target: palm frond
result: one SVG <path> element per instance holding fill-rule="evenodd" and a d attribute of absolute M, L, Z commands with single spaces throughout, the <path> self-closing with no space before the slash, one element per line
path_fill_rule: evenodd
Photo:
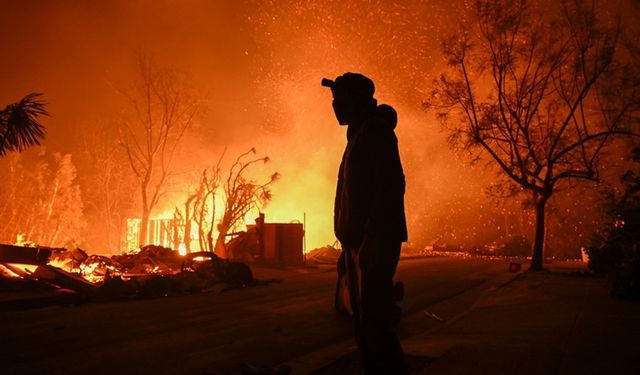
<path fill-rule="evenodd" d="M 0 157 L 11 151 L 16 151 L 20 152 L 30 146 L 39 145 L 45 134 L 45 128 L 39 121 L 39 117 L 48 116 L 48 113 L 44 107 L 47 103 L 43 99 L 41 93 L 30 93 L 18 102 L 7 106 L 4 110 L 0 111 Z"/>

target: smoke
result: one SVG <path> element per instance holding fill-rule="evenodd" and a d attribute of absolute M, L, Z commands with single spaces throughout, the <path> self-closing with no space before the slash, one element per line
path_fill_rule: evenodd
<path fill-rule="evenodd" d="M 158 213 L 171 211 L 179 197 L 191 188 L 203 168 L 214 164 L 226 148 L 227 161 L 253 147 L 273 161 L 255 175 L 279 172 L 282 177 L 273 187 L 273 201 L 264 209 L 269 222 L 307 221 L 307 249 L 333 243 L 332 211 L 339 160 L 346 142 L 345 129 L 337 125 L 331 109 L 329 92 L 319 84 L 322 77 L 332 78 L 347 71 L 360 72 L 374 79 L 378 102 L 393 105 L 399 114 L 397 133 L 407 181 L 406 201 L 411 242 L 420 247 L 436 240 L 466 244 L 481 243 L 505 234 L 496 220 L 505 209 L 494 207 L 484 193 L 485 186 L 495 178 L 494 171 L 481 164 L 470 166 L 465 158 L 451 152 L 436 120 L 421 108 L 432 81 L 445 64 L 440 57 L 440 41 L 466 16 L 468 5 L 466 1 L 330 1 L 314 2 L 297 0 L 215 1 L 68 1 L 47 2 L 29 0 L 0 3 L 0 31 L 3 36 L 0 103 L 11 103 L 30 91 L 44 91 L 52 117 L 47 120 L 47 149 L 78 155 L 78 139 L 96 123 L 115 123 L 124 105 L 116 90 L 133 80 L 136 60 L 141 52 L 153 55 L 158 63 L 189 73 L 196 88 L 206 96 L 206 111 L 190 134 L 186 135 L 174 165 L 175 170 Z M 93 166 L 79 156 L 74 158 L 80 174 Z"/>
<path fill-rule="evenodd" d="M 451 154 L 436 122 L 420 108 L 429 84 L 440 66 L 439 41 L 456 19 L 451 2 L 428 3 L 417 1 L 394 4 L 384 1 L 344 2 L 268 1 L 214 2 L 198 1 L 176 2 L 63 1 L 55 3 L 28 1 L 2 5 L 0 23 L 4 37 L 21 43 L 3 43 L 4 55 L 15 57 L 3 63 L 0 100 L 7 103 L 30 91 L 44 91 L 53 117 L 47 121 L 47 148 L 77 154 L 82 131 L 90 132 L 93 123 L 115 122 L 122 113 L 123 103 L 117 92 L 134 79 L 136 60 L 140 53 L 151 54 L 158 63 L 188 72 L 199 90 L 206 93 L 206 112 L 192 133 L 185 137 L 165 199 L 156 210 L 159 215 L 172 210 L 181 195 L 190 189 L 202 169 L 215 163 L 225 148 L 229 159 L 252 147 L 272 160 L 264 174 L 278 171 L 283 177 L 273 186 L 274 199 L 265 209 L 268 221 L 307 220 L 307 245 L 309 249 L 333 242 L 332 213 L 338 163 L 346 142 L 344 128 L 338 127 L 332 113 L 329 92 L 318 84 L 322 76 L 334 77 L 347 71 L 359 71 L 376 81 L 378 101 L 393 105 L 399 113 L 398 137 L 408 185 L 407 202 L 411 241 L 422 243 L 431 242 L 442 228 L 440 217 L 450 216 L 452 196 L 464 201 L 482 195 L 476 174 Z M 92 167 L 77 157 L 79 173 Z"/>
<path fill-rule="evenodd" d="M 483 183 L 487 181 L 486 174 L 481 168 L 472 169 L 448 150 L 445 137 L 436 121 L 421 108 L 431 81 L 444 64 L 439 58 L 439 41 L 456 22 L 449 3 L 427 3 L 392 4 L 382 1 L 362 2 L 358 3 L 331 1 L 320 4 L 300 1 L 263 1 L 259 11 L 249 19 L 256 41 L 256 52 L 252 51 L 253 63 L 261 74 L 257 76 L 258 100 L 266 116 L 262 128 L 272 136 L 270 153 L 275 163 L 283 162 L 283 180 L 274 189 L 273 208 L 291 206 L 308 214 L 309 222 L 307 231 L 310 247 L 333 242 L 331 217 L 337 169 L 342 151 L 346 142 L 345 129 L 338 127 L 330 106 L 331 94 L 319 85 L 320 77 L 332 78 L 347 71 L 361 72 L 376 82 L 376 99 L 395 107 L 400 118 L 397 132 L 407 183 L 406 201 L 410 240 L 420 247 L 439 238 L 457 241 L 455 233 L 443 234 L 443 223 L 455 218 L 454 203 L 478 210 L 476 203 L 483 198 Z"/>

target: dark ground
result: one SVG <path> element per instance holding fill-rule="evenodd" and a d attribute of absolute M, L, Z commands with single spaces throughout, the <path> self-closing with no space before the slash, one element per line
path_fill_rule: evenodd
<path fill-rule="evenodd" d="M 201 374 L 207 371 L 217 371 L 224 374 L 240 373 L 245 364 L 268 366 L 290 361 L 295 373 L 309 373 L 331 359 L 329 355 L 316 360 L 313 354 L 353 344 L 351 321 L 333 313 L 332 305 L 336 274 L 330 266 L 308 269 L 254 269 L 256 276 L 264 279 L 279 278 L 281 283 L 232 291 L 148 300 L 111 303 L 98 303 L 67 307 L 51 307 L 29 310 L 0 312 L 2 326 L 0 359 L 3 374 Z M 440 315 L 450 317 L 466 310 L 471 302 L 474 291 L 508 276 L 506 261 L 442 258 L 428 258 L 401 261 L 397 277 L 406 284 L 406 298 L 402 304 L 405 314 L 400 330 L 401 337 L 416 335 L 443 323 L 425 317 L 422 310 L 438 305 Z M 431 359 L 417 355 L 417 366 L 422 366 Z"/>
<path fill-rule="evenodd" d="M 429 310 L 443 317 L 450 317 L 451 307 L 464 300 L 473 301 L 465 311 L 436 326 L 421 332 L 405 332 L 400 336 L 413 375 L 456 375 L 477 374 L 506 375 L 523 374 L 530 375 L 639 374 L 640 364 L 640 304 L 611 297 L 606 279 L 594 277 L 585 270 L 584 265 L 576 262 L 555 262 L 547 265 L 548 271 L 522 273 L 477 293 L 470 291 L 432 306 Z M 315 371 L 313 375 L 354 375 L 363 374 L 352 348 L 335 357 L 334 361 Z"/>

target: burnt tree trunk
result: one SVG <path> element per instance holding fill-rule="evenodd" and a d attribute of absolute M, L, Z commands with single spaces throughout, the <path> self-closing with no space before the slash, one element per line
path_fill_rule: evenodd
<path fill-rule="evenodd" d="M 213 237 L 212 235 L 213 229 L 211 228 L 207 233 L 206 237 L 207 241 L 208 249 L 207 251 L 214 252 L 215 249 L 213 241 Z"/>
<path fill-rule="evenodd" d="M 535 214 L 536 218 L 535 225 L 535 235 L 531 262 L 529 270 L 535 271 L 543 269 L 544 247 L 545 235 L 545 208 L 548 197 L 537 197 L 535 205 Z"/>
<path fill-rule="evenodd" d="M 139 237 L 139 244 L 140 248 L 141 248 L 148 244 L 146 243 L 147 241 L 148 232 L 149 220 L 150 213 L 148 209 L 144 208 L 143 209 L 142 216 L 140 224 Z"/>
<path fill-rule="evenodd" d="M 229 230 L 228 226 L 225 226 L 221 225 L 217 228 L 219 229 L 219 233 L 216 241 L 215 248 L 215 254 L 222 258 L 228 258 L 228 253 L 227 255 L 225 243 L 226 236 Z"/>
<path fill-rule="evenodd" d="M 185 203 L 185 226 L 183 242 L 184 242 L 187 254 L 192 252 L 191 247 L 191 235 L 192 219 L 196 213 L 191 214 L 191 209 L 193 202 L 200 194 L 200 192 L 196 192 L 196 194 L 190 195 Z M 195 212 L 195 206 L 194 209 Z"/>
<path fill-rule="evenodd" d="M 184 236 L 183 240 L 185 247 L 186 254 L 187 253 L 191 253 L 191 221 L 189 218 L 189 214 L 188 205 L 185 211 L 186 211 L 186 215 L 184 230 Z"/>

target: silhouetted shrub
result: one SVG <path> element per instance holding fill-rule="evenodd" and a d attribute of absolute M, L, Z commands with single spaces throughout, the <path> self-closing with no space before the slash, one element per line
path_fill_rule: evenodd
<path fill-rule="evenodd" d="M 590 269 L 599 274 L 607 274 L 611 281 L 611 294 L 627 299 L 640 300 L 640 173 L 630 170 L 621 177 L 625 187 L 624 195 L 618 199 L 611 197 L 611 206 L 613 221 L 588 249 Z M 634 153 L 634 161 L 640 161 L 640 148 L 635 148 Z"/>

